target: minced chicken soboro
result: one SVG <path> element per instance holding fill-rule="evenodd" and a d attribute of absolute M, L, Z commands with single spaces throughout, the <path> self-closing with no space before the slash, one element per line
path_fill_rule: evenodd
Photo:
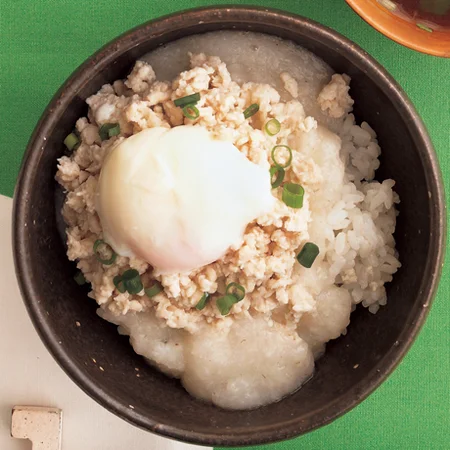
<path fill-rule="evenodd" d="M 351 113 L 353 102 L 349 94 L 350 77 L 334 73 L 326 64 L 302 48 L 276 38 L 254 33 L 221 32 L 187 38 L 158 50 L 137 62 L 127 78 L 102 87 L 98 93 L 88 98 L 89 113 L 77 121 L 71 155 L 60 158 L 56 178 L 67 193 L 62 213 L 67 226 L 68 257 L 75 262 L 92 289 L 89 295 L 98 302 L 101 317 L 119 326 L 119 332 L 129 335 L 133 349 L 166 374 L 180 378 L 186 389 L 194 396 L 224 408 L 241 409 L 253 408 L 276 401 L 296 390 L 313 375 L 315 359 L 323 354 L 326 342 L 345 333 L 353 310 L 360 303 L 374 313 L 387 302 L 385 287 L 400 266 L 393 237 L 396 221 L 395 203 L 399 202 L 392 180 L 374 181 L 380 151 L 375 132 L 365 121 L 358 125 Z M 283 183 L 301 185 L 304 191 L 302 208 L 291 208 L 283 200 L 283 184 L 271 191 L 276 200 L 272 211 L 248 224 L 241 245 L 228 250 L 224 257 L 208 265 L 186 273 L 161 274 L 140 258 L 118 256 L 104 265 L 105 257 L 94 244 L 103 238 L 102 225 L 96 210 L 96 190 L 104 158 L 125 138 L 151 127 L 176 127 L 181 125 L 206 128 L 216 139 L 230 141 L 251 161 L 268 171 L 273 167 L 272 150 L 276 145 L 287 145 L 292 151 L 292 161 L 285 171 Z M 245 296 L 231 305 L 228 313 L 216 304 L 233 281 L 243 288 Z M 173 101 L 195 93 L 201 94 L 197 104 L 198 118 L 189 119 Z M 136 269 L 142 283 L 140 292 L 131 294 L 116 284 L 129 269 Z M 301 265 L 296 258 L 307 243 L 313 244 L 307 252 L 319 248 L 319 254 Z M 248 118 L 243 114 L 250 105 L 258 105 L 259 110 Z M 175 61 L 177 75 L 166 61 Z M 280 154 L 284 164 L 288 155 Z"/>

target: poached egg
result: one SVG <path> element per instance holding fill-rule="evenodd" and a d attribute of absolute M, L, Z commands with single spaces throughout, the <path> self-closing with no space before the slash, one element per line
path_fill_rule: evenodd
<path fill-rule="evenodd" d="M 173 273 L 193 270 L 223 257 L 230 247 L 236 248 L 242 244 L 244 231 L 248 224 L 259 216 L 267 213 L 273 208 L 275 200 L 271 193 L 271 183 L 269 171 L 251 162 L 230 142 L 215 140 L 204 127 L 180 126 L 170 129 L 158 127 L 144 130 L 120 142 L 106 157 L 100 175 L 96 200 L 98 213 L 103 227 L 104 239 L 119 255 L 144 259 L 161 273 Z"/>

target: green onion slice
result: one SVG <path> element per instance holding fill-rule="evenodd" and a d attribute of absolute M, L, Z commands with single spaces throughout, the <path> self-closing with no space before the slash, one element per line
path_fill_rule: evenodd
<path fill-rule="evenodd" d="M 122 275 L 114 276 L 113 282 L 115 286 L 121 294 L 127 291 L 127 292 L 132 295 L 138 294 L 144 288 L 138 271 L 134 269 L 130 269 L 125 271 Z"/>
<path fill-rule="evenodd" d="M 111 246 L 104 241 L 100 239 L 95 241 L 93 248 L 93 250 L 98 261 L 105 265 L 110 265 L 114 263 L 116 259 L 117 255 L 114 251 Z M 104 254 L 107 254 L 106 258 L 102 258 Z"/>
<path fill-rule="evenodd" d="M 216 301 L 216 305 L 222 315 L 227 315 L 230 311 L 233 305 L 239 302 L 238 298 L 233 295 L 226 295 L 222 297 L 219 297 Z"/>
<path fill-rule="evenodd" d="M 241 285 L 235 282 L 230 282 L 226 287 L 226 295 L 233 295 L 239 301 L 241 301 L 245 296 L 245 288 Z"/>
<path fill-rule="evenodd" d="M 430 33 L 434 32 L 433 31 L 433 29 L 426 25 L 420 23 L 416 23 L 416 25 L 418 28 Z"/>
<path fill-rule="evenodd" d="M 189 119 L 194 120 L 198 118 L 199 116 L 199 111 L 195 105 L 194 104 L 191 104 L 184 106 L 182 109 L 184 116 Z"/>
<path fill-rule="evenodd" d="M 139 277 L 139 272 L 135 269 L 128 269 L 122 274 L 122 278 L 124 281 L 129 280 L 131 280 L 137 277 Z"/>
<path fill-rule="evenodd" d="M 306 268 L 310 268 L 319 254 L 319 247 L 315 244 L 311 242 L 307 242 L 297 256 L 297 260 L 300 264 Z"/>
<path fill-rule="evenodd" d="M 270 119 L 265 125 L 265 129 L 266 133 L 270 136 L 273 136 L 279 133 L 281 129 L 281 125 L 279 121 L 277 119 L 273 118 L 274 119 Z"/>
<path fill-rule="evenodd" d="M 75 282 L 79 285 L 83 285 L 87 283 L 87 281 L 84 276 L 82 272 L 80 271 L 78 271 L 76 275 L 74 277 Z"/>
<path fill-rule="evenodd" d="M 117 123 L 104 123 L 99 129 L 99 135 L 102 141 L 106 140 L 112 137 L 120 134 L 120 125 Z"/>
<path fill-rule="evenodd" d="M 204 293 L 195 307 L 198 310 L 203 310 L 205 307 L 209 299 L 210 295 L 209 293 Z"/>
<path fill-rule="evenodd" d="M 272 159 L 275 165 L 276 166 L 285 169 L 291 165 L 293 156 L 292 155 L 292 151 L 289 146 L 283 145 L 278 145 L 273 147 L 271 154 Z M 287 161 L 284 165 L 280 163 L 277 159 L 277 153 L 279 153 L 283 151 L 284 150 L 288 152 L 288 157 Z"/>
<path fill-rule="evenodd" d="M 298 184 L 292 183 L 287 183 L 283 185 L 282 200 L 286 205 L 292 208 L 296 208 L 297 209 L 302 208 L 303 204 L 304 190 L 302 186 Z"/>
<path fill-rule="evenodd" d="M 74 133 L 76 132 L 71 132 L 64 140 L 64 144 L 67 148 L 69 151 L 73 151 L 77 149 L 79 147 L 80 143 L 78 136 Z"/>
<path fill-rule="evenodd" d="M 285 171 L 284 169 L 277 166 L 273 166 L 270 168 L 271 184 L 272 188 L 274 189 L 280 186 L 284 179 L 285 175 Z"/>
<path fill-rule="evenodd" d="M 244 118 L 247 119 L 254 115 L 255 114 L 259 111 L 259 105 L 257 104 L 251 104 L 249 107 L 244 110 Z"/>
<path fill-rule="evenodd" d="M 158 281 L 154 281 L 153 285 L 150 287 L 145 289 L 145 294 L 150 298 L 151 298 L 163 291 L 163 287 L 161 283 Z"/>
<path fill-rule="evenodd" d="M 120 134 L 120 125 L 118 124 L 114 124 L 116 125 L 108 129 L 108 135 L 110 138 L 114 136 L 116 136 Z"/>
<path fill-rule="evenodd" d="M 196 93 L 191 95 L 190 95 L 174 100 L 174 102 L 175 106 L 179 107 L 183 107 L 187 105 L 195 105 L 200 99 L 200 93 Z"/>
<path fill-rule="evenodd" d="M 113 278 L 113 282 L 115 286 L 120 293 L 124 293 L 126 290 L 124 283 L 122 279 L 122 276 L 118 275 Z"/>
<path fill-rule="evenodd" d="M 142 281 L 141 281 L 139 273 L 136 269 L 129 269 L 122 274 L 122 279 L 125 288 L 128 293 L 133 295 L 137 294 L 142 291 L 143 287 Z"/>

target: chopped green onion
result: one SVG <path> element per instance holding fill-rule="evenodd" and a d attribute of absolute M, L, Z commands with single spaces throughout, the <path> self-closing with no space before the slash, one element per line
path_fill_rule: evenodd
<path fill-rule="evenodd" d="M 131 280 L 137 277 L 139 277 L 139 272 L 135 269 L 128 269 L 122 274 L 122 278 L 124 281 L 129 280 Z"/>
<path fill-rule="evenodd" d="M 70 152 L 71 151 L 75 150 L 79 147 L 80 143 L 78 136 L 73 132 L 72 131 L 64 140 L 64 144 Z"/>
<path fill-rule="evenodd" d="M 220 297 L 216 300 L 216 304 L 218 308 L 222 315 L 227 315 L 230 311 L 233 305 L 237 303 L 242 300 L 245 296 L 245 288 L 241 285 L 235 282 L 230 282 L 226 287 L 225 297 Z"/>
<path fill-rule="evenodd" d="M 191 104 L 184 106 L 182 109 L 184 116 L 189 119 L 194 120 L 198 118 L 199 116 L 199 111 L 195 105 L 194 104 Z"/>
<path fill-rule="evenodd" d="M 99 135 L 101 140 L 103 141 L 109 139 L 109 132 L 110 124 L 103 124 L 99 129 Z"/>
<path fill-rule="evenodd" d="M 416 23 L 416 26 L 421 29 L 427 32 L 432 33 L 433 31 L 434 30 L 426 25 L 420 23 Z"/>
<path fill-rule="evenodd" d="M 273 147 L 271 154 L 272 159 L 275 165 L 276 166 L 285 169 L 290 166 L 293 157 L 292 155 L 292 151 L 289 146 L 283 145 L 278 145 Z M 287 161 L 284 165 L 277 160 L 276 155 L 278 151 L 282 150 L 285 149 L 288 153 L 288 157 Z"/>
<path fill-rule="evenodd" d="M 137 294 L 143 290 L 143 285 L 141 280 L 139 276 L 130 280 L 124 280 L 124 283 L 125 287 L 129 294 L 133 295 Z"/>
<path fill-rule="evenodd" d="M 112 127 L 108 130 L 108 134 L 110 138 L 114 136 L 116 136 L 120 134 L 120 126 L 121 125 L 117 124 L 116 125 Z"/>
<path fill-rule="evenodd" d="M 203 310 L 205 307 L 210 296 L 209 293 L 204 293 L 195 307 L 198 310 Z"/>
<path fill-rule="evenodd" d="M 150 287 L 145 289 L 145 294 L 150 298 L 151 298 L 163 291 L 163 287 L 161 283 L 158 281 L 154 281 L 153 285 Z"/>
<path fill-rule="evenodd" d="M 110 265 L 114 263 L 116 259 L 117 255 L 114 251 L 111 246 L 104 241 L 99 239 L 94 242 L 93 250 L 98 261 L 105 265 Z M 102 258 L 102 254 L 106 253 L 111 256 L 104 258 Z"/>
<path fill-rule="evenodd" d="M 270 136 L 274 136 L 274 135 L 278 134 L 281 128 L 281 124 L 280 123 L 277 119 L 273 118 L 274 119 L 271 119 L 266 123 L 265 128 L 266 133 Z"/>
<path fill-rule="evenodd" d="M 129 294 L 133 295 L 137 294 L 143 290 L 143 285 L 138 271 L 134 269 L 127 269 L 122 275 L 118 275 L 113 278 L 113 283 L 120 293 L 128 292 Z"/>
<path fill-rule="evenodd" d="M 115 286 L 120 293 L 124 293 L 126 290 L 124 283 L 122 279 L 122 276 L 118 275 L 113 278 L 113 282 Z"/>
<path fill-rule="evenodd" d="M 78 271 L 76 275 L 74 277 L 75 282 L 79 285 L 83 285 L 87 283 L 87 281 L 84 276 L 82 272 L 80 271 Z"/>
<path fill-rule="evenodd" d="M 102 141 L 106 140 L 112 137 L 120 134 L 120 125 L 117 123 L 104 123 L 99 129 L 99 135 Z"/>
<path fill-rule="evenodd" d="M 227 315 L 230 311 L 233 305 L 239 302 L 238 298 L 236 296 L 232 295 L 226 295 L 222 297 L 219 297 L 216 301 L 216 305 L 222 315 Z"/>
<path fill-rule="evenodd" d="M 274 189 L 280 186 L 284 179 L 285 175 L 285 170 L 282 168 L 277 166 L 273 166 L 270 168 L 271 184 L 272 188 Z"/>
<path fill-rule="evenodd" d="M 245 296 L 245 288 L 241 285 L 235 282 L 230 282 L 226 287 L 226 295 L 232 295 L 236 297 L 238 301 L 241 301 Z"/>
<path fill-rule="evenodd" d="M 179 107 L 183 107 L 187 105 L 195 105 L 200 99 L 200 93 L 196 93 L 191 95 L 190 95 L 174 100 L 174 102 L 175 106 Z"/>
<path fill-rule="evenodd" d="M 292 183 L 286 183 L 283 187 L 282 197 L 282 201 L 288 206 L 292 208 L 302 208 L 303 204 L 304 190 L 302 186 L 298 184 Z"/>
<path fill-rule="evenodd" d="M 259 105 L 257 104 L 253 104 L 244 110 L 244 118 L 247 119 L 254 115 L 255 114 L 259 111 Z"/>
<path fill-rule="evenodd" d="M 319 254 L 319 248 L 315 243 L 307 242 L 297 256 L 297 260 L 300 264 L 306 268 L 310 268 Z"/>
<path fill-rule="evenodd" d="M 122 280 L 124 284 L 125 288 L 129 293 L 133 295 L 137 294 L 142 291 L 143 287 L 142 281 L 141 281 L 139 273 L 136 269 L 129 269 L 122 274 Z"/>

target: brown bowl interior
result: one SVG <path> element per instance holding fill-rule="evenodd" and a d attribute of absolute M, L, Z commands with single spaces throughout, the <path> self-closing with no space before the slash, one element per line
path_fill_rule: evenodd
<path fill-rule="evenodd" d="M 194 443 L 221 445 L 243 445 L 272 442 L 302 434 L 331 421 L 357 404 L 382 382 L 404 355 L 423 322 L 438 279 L 443 248 L 443 207 L 442 186 L 432 146 L 418 116 L 400 88 L 378 64 L 354 44 L 334 32 L 306 19 L 273 11 L 244 8 L 210 8 L 167 17 L 133 30 L 107 46 L 85 63 L 58 92 L 37 127 L 26 152 L 15 195 L 14 250 L 18 278 L 29 313 L 42 339 L 59 364 L 78 385 L 102 405 L 131 423 L 159 434 Z M 279 402 L 253 411 L 226 411 L 196 400 L 185 391 L 177 380 L 171 379 L 151 368 L 132 350 L 126 338 L 118 335 L 115 327 L 96 317 L 96 303 L 86 297 L 87 290 L 74 284 L 75 265 L 67 260 L 63 244 L 58 234 L 55 207 L 55 183 L 56 159 L 63 154 L 62 140 L 72 129 L 76 119 L 86 113 L 85 99 L 104 84 L 125 76 L 137 58 L 162 44 L 190 34 L 231 28 L 264 32 L 289 39 L 307 48 L 325 60 L 338 72 L 348 73 L 352 78 L 351 93 L 356 101 L 355 112 L 358 120 L 367 120 L 378 133 L 383 152 L 378 178 L 393 177 L 397 182 L 396 189 L 401 199 L 396 238 L 403 266 L 388 287 L 388 305 L 375 315 L 360 307 L 354 312 L 348 334 L 329 344 L 325 356 L 318 361 L 315 375 L 301 390 Z"/>

